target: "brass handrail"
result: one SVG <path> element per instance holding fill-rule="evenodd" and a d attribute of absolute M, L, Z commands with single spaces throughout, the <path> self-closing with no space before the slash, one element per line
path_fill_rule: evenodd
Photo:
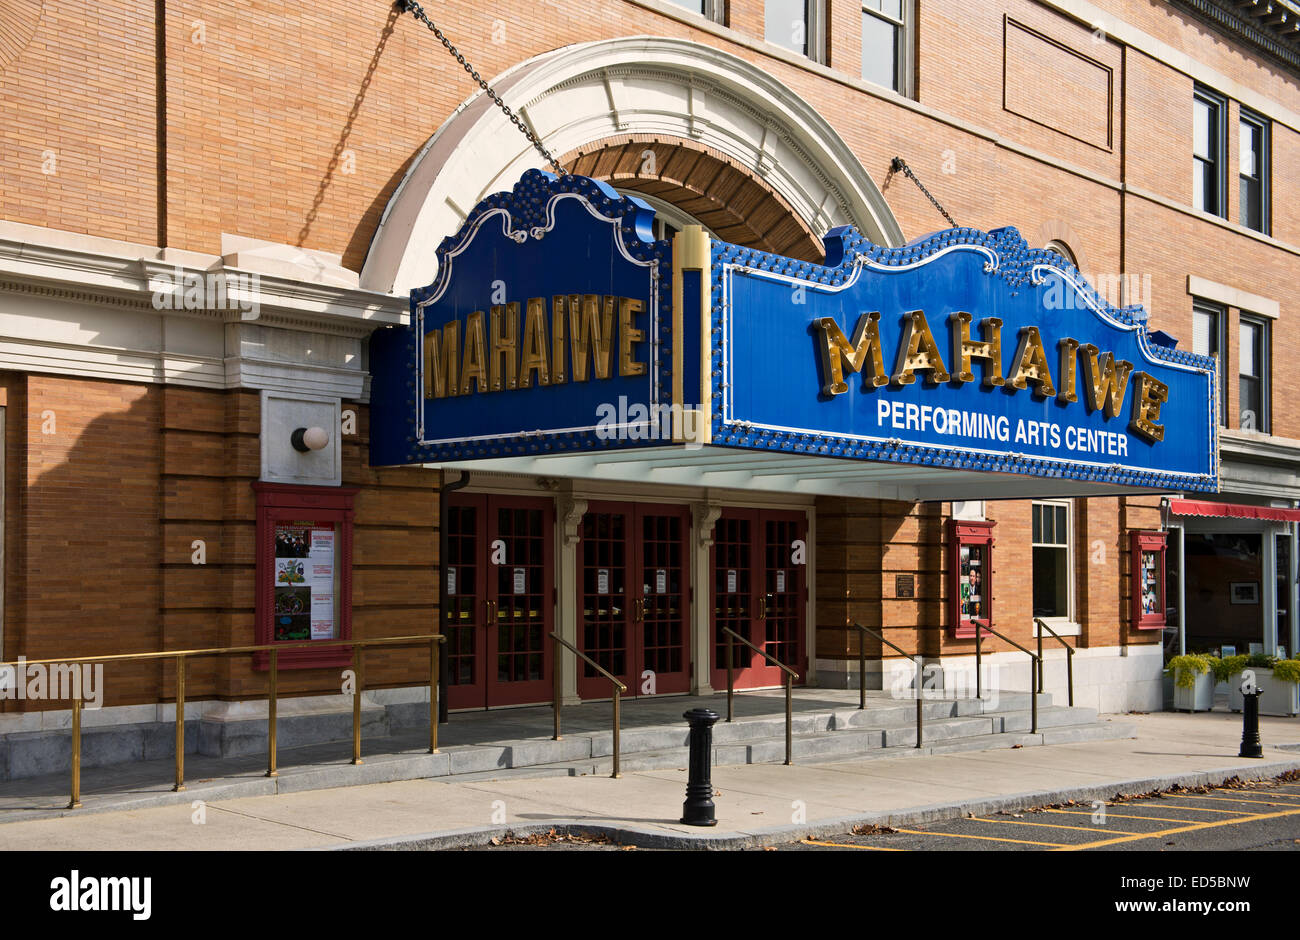
<path fill-rule="evenodd" d="M 360 764 L 360 704 L 362 691 L 361 650 L 368 646 L 407 645 L 428 642 L 430 649 L 430 736 L 429 753 L 438 753 L 437 732 L 437 706 L 438 646 L 446 640 L 442 634 L 424 634 L 396 637 L 288 642 L 239 646 L 32 660 L 0 662 L 0 668 L 36 665 L 115 662 L 172 659 L 176 660 L 177 678 L 175 713 L 175 773 L 174 792 L 184 791 L 184 751 L 185 667 L 189 658 L 269 651 L 268 700 L 268 777 L 278 777 L 277 756 L 278 652 L 286 650 L 343 647 L 352 649 L 355 681 L 353 704 L 353 764 Z M 72 699 L 71 734 L 71 796 L 68 809 L 81 808 L 81 722 L 82 702 L 79 696 Z"/>
<path fill-rule="evenodd" d="M 580 650 L 564 639 L 556 631 L 549 634 L 556 642 L 569 650 L 613 683 L 613 735 L 612 739 L 613 751 L 612 778 L 620 778 L 620 738 L 621 694 L 628 689 L 621 681 Z M 554 729 L 553 740 L 560 741 L 561 736 L 562 664 L 558 651 L 553 667 L 553 689 Z"/>
<path fill-rule="evenodd" d="M 915 657 L 916 674 L 915 685 L 917 743 L 916 747 L 920 749 L 923 745 L 923 704 L 922 693 L 923 669 L 921 656 L 918 652 Z M 912 655 L 885 638 L 881 633 L 855 622 L 850 622 L 851 626 L 874 637 L 900 654 L 910 659 Z M 859 648 L 860 709 L 866 709 L 865 671 L 865 645 L 860 641 Z"/>
<path fill-rule="evenodd" d="M 734 715 L 734 675 L 733 638 L 761 655 L 784 672 L 786 724 L 785 731 L 785 766 L 792 766 L 792 681 L 798 677 L 798 673 L 762 649 L 727 627 L 721 627 L 722 632 L 727 635 L 727 722 L 732 722 Z"/>
<path fill-rule="evenodd" d="M 1077 651 L 1040 618 L 1034 618 L 1034 622 L 1039 629 L 1037 637 L 1038 645 L 1038 692 L 1042 694 L 1044 687 L 1044 664 L 1042 642 L 1042 631 L 1045 630 L 1060 643 L 1067 650 L 1067 671 L 1068 705 L 1073 708 L 1074 701 L 1072 658 Z"/>
<path fill-rule="evenodd" d="M 1041 671 L 1041 659 L 1028 649 L 997 631 L 990 626 L 982 626 L 976 623 L 976 665 L 977 697 L 982 697 L 979 687 L 982 655 L 981 644 L 982 632 L 987 632 L 1005 641 L 1030 656 L 1031 660 L 1030 686 L 1031 706 L 1031 733 L 1037 733 L 1038 703 L 1038 693 L 1035 686 L 1035 671 Z"/>

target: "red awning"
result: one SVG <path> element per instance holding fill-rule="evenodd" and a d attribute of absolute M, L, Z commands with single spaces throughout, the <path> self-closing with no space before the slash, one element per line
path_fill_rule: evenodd
<path fill-rule="evenodd" d="M 1229 517 L 1284 522 L 1300 521 L 1300 509 L 1290 509 L 1194 500 L 1172 499 L 1168 504 L 1172 514 L 1188 516 Z"/>

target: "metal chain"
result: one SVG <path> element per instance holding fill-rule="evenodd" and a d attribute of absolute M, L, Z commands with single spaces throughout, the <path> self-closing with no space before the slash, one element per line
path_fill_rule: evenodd
<path fill-rule="evenodd" d="M 401 12 L 409 12 L 429 29 L 456 60 L 528 140 L 533 146 L 560 175 L 566 175 L 567 171 L 516 114 L 506 105 L 495 91 L 480 75 L 450 41 L 444 33 L 428 18 L 420 4 L 414 0 L 397 0 Z"/>
<path fill-rule="evenodd" d="M 900 171 L 914 182 L 922 192 L 953 228 L 958 228 L 957 223 L 938 201 L 921 182 L 902 158 L 896 156 L 892 161 L 890 170 L 891 174 Z"/>

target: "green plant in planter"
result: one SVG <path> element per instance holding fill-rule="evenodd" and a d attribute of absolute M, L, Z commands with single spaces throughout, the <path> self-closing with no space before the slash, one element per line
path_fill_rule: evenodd
<path fill-rule="evenodd" d="M 1217 679 L 1221 660 L 1208 654 L 1185 654 L 1171 658 L 1166 667 L 1165 673 L 1175 675 L 1175 684 L 1178 688 L 1191 689 L 1195 687 L 1196 677 L 1212 671 Z"/>
<path fill-rule="evenodd" d="M 1272 657 L 1262 653 L 1253 653 L 1249 654 L 1239 654 L 1218 660 L 1219 665 L 1216 669 L 1216 681 L 1227 681 L 1232 675 L 1240 673 L 1245 669 L 1273 669 L 1278 661 L 1276 657 Z"/>
<path fill-rule="evenodd" d="M 1277 660 L 1273 666 L 1273 677 L 1281 681 L 1293 683 L 1300 683 L 1300 660 L 1290 659 L 1285 660 Z"/>

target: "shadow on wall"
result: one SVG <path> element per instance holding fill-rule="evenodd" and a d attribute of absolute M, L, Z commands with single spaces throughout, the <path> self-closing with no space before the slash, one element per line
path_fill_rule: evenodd
<path fill-rule="evenodd" d="M 24 409 L 8 408 L 9 447 L 21 448 L 25 472 L 7 481 L 6 515 L 19 523 L 8 530 L 19 535 L 8 544 L 4 656 L 8 659 L 69 657 L 160 649 L 162 644 L 162 525 L 163 482 L 161 443 L 162 388 L 27 375 Z M 155 701 L 163 667 L 156 662 L 104 665 L 104 705 Z M 1 700 L 0 711 L 26 711 L 68 707 L 67 702 Z"/>
<path fill-rule="evenodd" d="M 341 164 L 356 121 L 401 12 L 394 3 L 389 9 L 383 28 L 330 159 L 299 233 L 296 244 L 300 249 L 305 246 L 328 191 Z M 360 268 L 355 249 L 362 231 L 366 231 L 365 240 L 367 246 L 378 218 L 374 203 L 363 217 L 357 232 L 349 243 L 343 263 L 347 268 L 356 263 L 355 271 Z M 391 180 L 377 201 L 380 213 L 390 190 L 397 183 Z M 409 159 L 396 179 L 401 180 Z M 364 262 L 364 248 L 359 259 Z"/>

